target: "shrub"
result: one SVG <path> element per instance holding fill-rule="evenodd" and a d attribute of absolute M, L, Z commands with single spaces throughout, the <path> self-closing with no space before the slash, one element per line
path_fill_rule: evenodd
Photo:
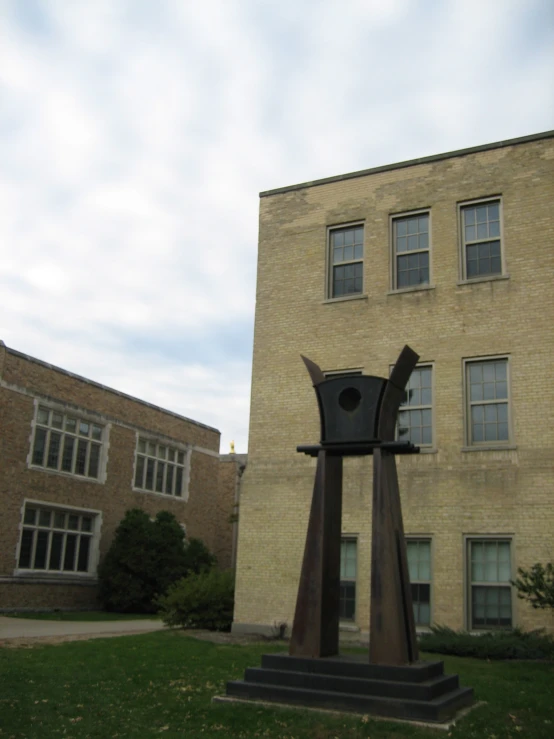
<path fill-rule="evenodd" d="M 159 512 L 153 521 L 142 509 L 132 509 L 127 512 L 116 530 L 113 541 L 99 569 L 99 597 L 106 610 L 127 613 L 155 613 L 154 597 L 165 593 L 170 585 L 190 572 L 212 566 L 214 559 L 202 542 L 196 540 L 184 541 L 184 532 L 173 514 L 166 511 Z"/>
<path fill-rule="evenodd" d="M 185 628 L 199 628 L 214 631 L 229 631 L 232 623 L 234 599 L 234 573 L 230 571 L 220 571 L 216 569 L 191 574 L 170 586 L 166 595 L 156 599 L 164 623 L 171 626 L 181 626 Z"/>
<path fill-rule="evenodd" d="M 544 566 L 539 563 L 533 565 L 529 571 L 522 568 L 518 568 L 518 578 L 511 583 L 516 587 L 518 598 L 528 601 L 534 609 L 538 609 L 547 608 L 554 609 L 554 564 L 550 562 Z"/>
<path fill-rule="evenodd" d="M 486 659 L 554 659 L 554 637 L 545 633 L 541 630 L 526 632 L 518 628 L 508 631 L 487 632 L 477 635 L 462 631 L 457 632 L 444 626 L 434 626 L 430 633 L 422 634 L 419 640 L 419 645 L 422 650 L 427 652 Z"/>

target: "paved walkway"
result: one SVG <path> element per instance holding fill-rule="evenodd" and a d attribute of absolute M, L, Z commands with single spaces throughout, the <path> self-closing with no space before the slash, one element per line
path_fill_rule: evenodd
<path fill-rule="evenodd" d="M 13 618 L 0 616 L 0 640 L 7 639 L 64 636 L 83 635 L 96 635 L 100 634 L 111 635 L 125 634 L 140 632 L 161 630 L 165 628 L 162 620 L 142 619 L 123 621 L 107 621 L 81 622 L 38 620 L 22 618 Z"/>

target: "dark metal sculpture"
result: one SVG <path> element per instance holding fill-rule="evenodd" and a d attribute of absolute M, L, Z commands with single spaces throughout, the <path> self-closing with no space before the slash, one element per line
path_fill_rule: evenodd
<path fill-rule="evenodd" d="M 321 423 L 321 444 L 314 446 L 298 446 L 297 451 L 317 457 L 317 467 L 306 542 L 289 651 L 291 655 L 317 658 L 337 655 L 339 646 L 340 548 L 342 503 L 342 461 L 345 456 L 373 455 L 373 499 L 369 661 L 375 664 L 400 665 L 417 661 L 418 654 L 395 460 L 395 454 L 418 453 L 419 449 L 410 443 L 394 441 L 396 420 L 410 375 L 420 357 L 406 345 L 402 351 L 388 379 L 370 376 L 343 376 L 327 379 L 319 367 L 309 359 L 302 357 L 311 377 L 318 401 Z"/>

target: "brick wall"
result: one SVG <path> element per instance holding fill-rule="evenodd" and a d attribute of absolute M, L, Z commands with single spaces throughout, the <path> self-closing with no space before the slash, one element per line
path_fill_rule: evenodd
<path fill-rule="evenodd" d="M 295 452 L 296 444 L 319 442 L 319 419 L 314 390 L 299 355 L 304 354 L 326 370 L 363 368 L 364 373 L 385 376 L 406 342 L 420 354 L 422 362 L 434 362 L 434 449 L 429 453 L 397 460 L 406 534 L 432 537 L 432 620 L 458 629 L 467 624 L 467 610 L 464 538 L 473 535 L 502 535 L 512 539 L 512 564 L 514 568 L 554 558 L 553 450 L 554 444 L 554 384 L 549 380 L 554 359 L 553 248 L 554 140 L 550 137 L 425 161 L 418 164 L 263 194 L 260 204 L 260 228 L 249 455 L 241 496 L 235 627 L 270 626 L 276 621 L 292 621 L 316 462 Z M 493 451 L 465 451 L 462 359 L 498 354 L 510 357 L 513 443 Z M 507 273 L 502 279 L 461 283 L 458 203 L 500 195 L 503 209 L 503 245 Z M 371 529 L 371 458 L 345 460 L 343 531 L 358 537 L 358 562 L 356 624 L 363 632 L 368 630 Z M 405 292 L 391 291 L 391 215 L 428 208 L 431 222 L 431 279 L 428 288 Z M 359 221 L 364 222 L 364 295 L 353 299 L 327 301 L 327 227 Z M 514 625 L 554 627 L 554 620 L 543 612 L 534 611 L 513 597 Z"/>
<path fill-rule="evenodd" d="M 94 599 L 94 588 L 78 585 L 40 584 L 40 576 L 32 576 L 33 584 L 21 577 L 14 579 L 24 498 L 51 504 L 101 512 L 101 528 L 98 554 L 100 558 L 105 554 L 118 524 L 128 509 L 139 506 L 153 517 L 159 510 L 169 510 L 186 528 L 187 536 L 200 538 L 212 550 L 218 550 L 222 538 L 231 539 L 233 526 L 219 496 L 219 431 L 147 404 L 22 355 L 0 344 L 0 458 L 2 462 L 0 473 L 0 495 L 3 511 L 0 528 L 0 609 L 27 606 L 40 607 L 81 605 Z M 33 467 L 28 464 L 32 440 L 35 404 L 40 401 L 76 414 L 83 413 L 92 420 L 107 427 L 107 476 L 103 482 Z M 180 498 L 169 495 L 133 490 L 137 438 L 139 434 L 190 450 L 190 476 L 187 495 Z"/>

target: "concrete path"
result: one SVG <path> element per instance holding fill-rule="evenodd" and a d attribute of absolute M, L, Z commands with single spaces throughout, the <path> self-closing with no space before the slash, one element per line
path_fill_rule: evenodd
<path fill-rule="evenodd" d="M 140 632 L 161 630 L 165 628 L 161 620 L 144 619 L 123 621 L 103 621 L 85 622 L 55 621 L 14 618 L 0 616 L 0 640 L 7 639 L 85 635 L 119 635 Z"/>

